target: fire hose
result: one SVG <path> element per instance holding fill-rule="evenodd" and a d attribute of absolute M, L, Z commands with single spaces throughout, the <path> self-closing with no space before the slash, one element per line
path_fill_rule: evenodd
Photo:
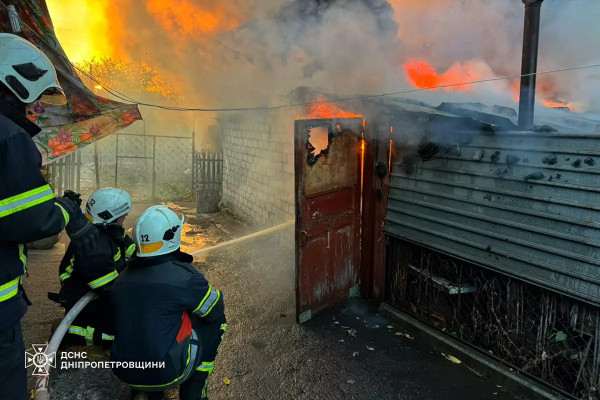
<path fill-rule="evenodd" d="M 69 327 L 78 315 L 85 307 L 89 303 L 93 300 L 98 297 L 96 293 L 90 291 L 81 298 L 65 316 L 52 336 L 50 341 L 45 351 L 47 357 L 56 352 Z M 255 238 L 269 233 L 283 229 L 294 224 L 293 219 L 282 224 L 238 238 L 221 243 L 214 246 L 198 250 L 190 254 L 194 256 L 223 247 L 231 245 Z M 37 378 L 35 387 L 34 400 L 49 400 L 49 378 L 50 366 L 46 365 L 48 375 L 43 375 Z"/>
<path fill-rule="evenodd" d="M 69 327 L 78 315 L 85 307 L 89 303 L 97 297 L 96 293 L 90 291 L 83 296 L 71 309 L 65 316 L 55 331 L 45 351 L 47 358 L 57 351 L 62 340 L 67 332 Z M 36 382 L 34 400 L 49 400 L 49 395 L 48 391 L 49 387 L 49 381 L 50 365 L 46 365 L 46 370 L 47 374 L 39 376 Z"/>

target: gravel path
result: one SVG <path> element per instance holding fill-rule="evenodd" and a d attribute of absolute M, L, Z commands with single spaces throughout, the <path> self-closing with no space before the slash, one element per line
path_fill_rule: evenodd
<path fill-rule="evenodd" d="M 354 299 L 340 308 L 325 313 L 301 326 L 295 324 L 294 311 L 295 306 L 293 246 L 282 246 L 270 236 L 216 251 L 195 264 L 212 284 L 224 292 L 229 326 L 209 387 L 210 399 L 420 399 L 435 400 L 464 398 L 505 400 L 515 398 L 493 383 L 477 376 L 462 364 L 454 364 L 435 352 L 417 346 L 411 339 L 396 334 L 398 329 L 394 323 L 382 317 L 365 301 Z M 58 245 L 54 250 L 31 252 L 29 259 L 30 276 L 24 284 L 33 304 L 23 322 L 26 346 L 48 341 L 52 322 L 62 316 L 61 309 L 46 298 L 46 292 L 59 289 L 57 270 L 63 249 Z M 114 400 L 128 398 L 128 390 L 107 370 L 55 370 L 51 376 L 52 399 Z M 228 214 L 195 215 L 192 208 L 182 207 L 190 227 L 184 231 L 184 241 L 191 248 L 208 246 L 254 231 Z M 125 225 L 129 227 L 145 207 L 136 207 Z M 171 391 L 166 398 L 177 399 L 177 391 Z M 30 378 L 30 388 L 35 383 Z"/>

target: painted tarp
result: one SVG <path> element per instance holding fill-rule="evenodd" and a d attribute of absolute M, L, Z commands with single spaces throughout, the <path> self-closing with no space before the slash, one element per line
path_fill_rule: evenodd
<path fill-rule="evenodd" d="M 85 87 L 63 50 L 55 34 L 45 0 L 3 0 L 0 4 L 0 31 L 17 34 L 31 42 L 43 51 L 53 63 L 57 71 L 59 81 L 67 97 L 67 106 L 48 105 L 36 102 L 28 117 L 42 128 L 41 132 L 33 138 L 40 151 L 44 165 L 126 127 L 142 118 L 137 106 L 113 101 L 96 95 Z M 10 9 L 14 6 L 14 12 Z"/>

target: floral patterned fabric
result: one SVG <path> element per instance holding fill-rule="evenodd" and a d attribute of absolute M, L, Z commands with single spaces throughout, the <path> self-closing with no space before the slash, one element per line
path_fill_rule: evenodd
<path fill-rule="evenodd" d="M 66 56 L 55 35 L 45 0 L 13 0 L 4 3 L 15 5 L 21 27 L 20 32 L 14 32 L 12 27 L 7 9 L 0 5 L 0 31 L 18 34 L 33 43 L 44 52 L 53 63 L 57 71 L 59 81 L 65 92 L 68 102 L 66 106 L 53 106 L 36 102 L 30 111 L 28 117 L 42 128 L 42 132 L 33 138 L 42 155 L 43 165 L 48 163 L 128 126 L 142 118 L 136 105 L 129 105 L 109 100 L 95 95 L 85 87 Z"/>

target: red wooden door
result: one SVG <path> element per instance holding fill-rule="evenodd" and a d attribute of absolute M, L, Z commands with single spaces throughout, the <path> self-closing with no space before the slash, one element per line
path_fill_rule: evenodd
<path fill-rule="evenodd" d="M 343 301 L 353 294 L 358 294 L 358 282 L 360 257 L 361 146 L 362 118 L 348 118 L 344 119 L 298 120 L 295 124 L 296 226 L 296 309 L 298 322 L 305 322 L 320 311 Z"/>

